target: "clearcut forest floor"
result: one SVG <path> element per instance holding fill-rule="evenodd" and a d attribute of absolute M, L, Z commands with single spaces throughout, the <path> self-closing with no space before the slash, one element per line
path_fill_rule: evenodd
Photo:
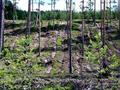
<path fill-rule="evenodd" d="M 100 87 L 101 83 L 99 78 L 97 69 L 99 66 L 99 65 L 91 63 L 90 62 L 85 60 L 83 61 L 79 58 L 81 57 L 80 52 L 81 49 L 80 49 L 78 44 L 80 43 L 78 37 L 80 37 L 80 30 L 79 30 L 81 27 L 80 21 L 76 20 L 73 21 L 72 40 L 72 56 L 73 74 L 71 75 L 67 74 L 69 73 L 69 60 L 67 44 L 67 39 L 66 41 L 67 36 L 65 30 L 65 22 L 56 21 L 56 26 L 54 32 L 52 27 L 49 28 L 46 26 L 48 22 L 46 21 L 43 22 L 43 26 L 41 32 L 41 40 L 40 44 L 41 48 L 41 57 L 39 58 L 38 54 L 39 50 L 38 45 L 39 47 L 38 40 L 39 42 L 38 35 L 38 29 L 33 27 L 35 26 L 33 23 L 31 30 L 31 35 L 30 35 L 32 39 L 30 46 L 33 50 L 34 55 L 33 57 L 38 60 L 37 62 L 41 64 L 43 64 L 43 70 L 39 71 L 39 74 L 35 75 L 41 77 L 40 79 L 35 81 L 37 82 L 34 82 L 35 85 L 40 84 L 38 85 L 43 85 L 43 82 L 47 84 L 54 83 L 68 82 L 67 81 L 67 80 L 73 83 L 78 83 L 74 85 L 76 85 L 81 82 L 81 86 L 76 86 L 74 87 L 83 88 L 87 88 L 85 89 L 80 89 L 82 90 L 87 90 L 90 88 L 94 88 L 91 90 L 100 90 L 95 88 L 97 88 Z M 4 32 L 5 36 L 4 38 L 5 42 L 5 48 L 11 48 L 15 47 L 16 41 L 17 40 L 25 37 L 25 33 L 26 27 L 25 21 L 16 21 L 16 23 L 14 26 L 14 30 L 13 28 L 12 21 L 6 21 L 5 30 Z M 112 53 L 115 53 L 120 59 L 120 36 L 116 27 L 118 27 L 118 25 L 113 24 L 111 30 L 107 32 L 108 36 L 109 37 L 106 38 L 111 39 L 106 41 Z M 115 90 L 120 90 L 120 88 L 118 84 L 120 84 L 120 71 L 117 71 L 114 76 L 115 78 L 114 80 L 110 78 L 104 78 L 102 79 L 105 90 L 113 90 L 110 88 L 114 85 L 118 85 L 118 89 Z M 94 28 L 94 26 L 92 24 L 90 28 L 89 26 L 88 28 L 89 24 L 86 24 L 85 29 L 85 34 L 87 37 L 87 30 L 91 29 L 91 30 L 95 31 L 95 30 L 99 32 L 100 27 L 99 20 Z M 52 50 L 52 48 L 56 46 L 57 44 L 56 51 Z M 87 47 L 87 44 L 84 46 Z M 82 72 L 81 69 L 81 65 L 82 67 Z M 86 86 L 83 84 L 86 83 Z M 78 90 L 80 90 L 79 89 L 75 89 Z M 118 76 L 119 76 L 119 77 L 115 77 Z M 55 77 L 57 78 L 52 78 Z M 81 64 L 82 62 L 82 66 Z"/>

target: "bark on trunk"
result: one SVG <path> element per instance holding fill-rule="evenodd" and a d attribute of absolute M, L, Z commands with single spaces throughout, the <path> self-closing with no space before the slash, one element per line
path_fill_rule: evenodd
<path fill-rule="evenodd" d="M 106 4 L 105 6 L 105 0 L 100 0 L 100 4 L 101 16 L 101 37 L 102 43 L 102 47 L 104 47 L 105 43 L 105 31 L 106 33 L 105 29 L 106 31 L 105 26 L 105 15 L 106 17 L 105 12 L 106 9 L 105 8 Z"/>
<path fill-rule="evenodd" d="M 96 24 L 96 0 L 94 0 L 94 27 Z"/>
<path fill-rule="evenodd" d="M 17 17 L 16 16 L 16 0 L 13 0 L 13 31 L 15 27 L 15 21 Z"/>
<path fill-rule="evenodd" d="M 111 25 L 112 20 L 111 22 L 112 17 L 111 13 L 112 15 L 111 8 L 111 0 L 110 0 L 109 5 L 110 9 L 110 13 L 109 17 L 110 21 L 110 30 L 111 28 L 112 23 Z M 119 1 L 120 0 L 118 0 L 118 1 Z"/>
<path fill-rule="evenodd" d="M 39 37 L 38 35 L 39 43 L 39 57 L 41 53 L 41 44 L 40 46 L 41 38 L 41 9 L 40 5 L 41 7 L 40 3 L 41 4 L 40 0 L 39 0 L 38 9 L 38 31 L 39 29 L 38 33 Z"/>
<path fill-rule="evenodd" d="M 28 14 L 27 23 L 27 27 L 26 36 L 29 37 L 30 35 L 31 29 L 30 31 L 31 27 L 31 0 L 29 0 L 28 3 Z"/>
<path fill-rule="evenodd" d="M 119 15 L 119 32 L 120 32 L 120 0 L 118 0 L 118 15 Z M 120 33 L 119 34 L 120 34 Z"/>
<path fill-rule="evenodd" d="M 4 35 L 4 0 L 0 0 L 0 56 L 1 58 L 1 53 L 3 49 L 4 36 L 3 33 Z"/>
<path fill-rule="evenodd" d="M 70 3 L 69 7 L 70 5 L 69 10 L 69 23 L 68 24 L 69 28 L 68 32 L 69 36 L 68 34 L 68 39 L 69 43 L 68 44 L 69 58 L 69 72 L 71 75 L 72 71 L 72 53 L 71 55 L 72 51 L 71 43 L 72 43 L 71 37 L 72 23 L 72 0 L 69 0 L 69 5 Z"/>

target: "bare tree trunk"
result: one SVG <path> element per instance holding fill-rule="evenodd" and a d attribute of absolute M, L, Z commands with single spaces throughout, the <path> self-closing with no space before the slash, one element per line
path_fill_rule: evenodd
<path fill-rule="evenodd" d="M 68 37 L 68 26 L 69 28 L 68 24 L 69 20 L 68 15 L 69 8 L 69 4 L 68 0 L 66 0 L 66 17 L 67 23 L 66 27 L 65 32 L 67 35 L 67 39 Z"/>
<path fill-rule="evenodd" d="M 13 0 L 13 31 L 15 27 L 15 23 L 16 13 L 16 0 Z"/>
<path fill-rule="evenodd" d="M 94 27 L 96 24 L 96 0 L 94 0 Z"/>
<path fill-rule="evenodd" d="M 103 9 L 103 47 L 105 44 L 105 35 L 106 31 L 105 24 L 106 14 L 105 13 L 106 7 L 105 9 L 106 5 L 106 0 L 104 0 Z"/>
<path fill-rule="evenodd" d="M 102 0 L 101 0 L 100 4 L 101 3 L 100 5 L 101 9 L 101 38 L 102 42 L 102 46 L 103 48 L 105 44 L 105 0 L 104 1 Z"/>
<path fill-rule="evenodd" d="M 31 32 L 30 28 L 31 30 L 31 0 L 29 0 L 28 3 L 28 13 L 27 22 L 27 26 L 26 37 L 29 37 Z"/>
<path fill-rule="evenodd" d="M 1 59 L 2 49 L 3 51 L 4 39 L 4 0 L 0 0 L 0 57 Z"/>
<path fill-rule="evenodd" d="M 69 43 L 68 49 L 69 51 L 69 72 L 71 75 L 72 71 L 72 49 L 71 45 L 72 41 L 71 38 L 72 40 L 71 36 L 72 26 L 72 0 L 70 0 L 69 3 L 70 4 L 69 7 L 70 5 L 69 10 L 69 26 L 68 24 L 69 28 L 69 33 L 68 31 L 69 37 L 68 39 Z"/>
<path fill-rule="evenodd" d="M 35 0 L 32 0 L 32 13 L 34 10 L 33 11 L 34 8 L 34 4 L 33 6 L 34 2 L 33 1 Z"/>
<path fill-rule="evenodd" d="M 84 39 L 84 34 L 85 22 L 85 10 L 84 12 L 85 6 L 84 5 L 85 1 L 83 0 L 82 1 L 82 32 L 81 30 L 82 37 L 82 41 L 81 54 L 82 57 L 81 58 L 80 66 L 81 72 L 81 76 L 82 74 L 82 62 L 84 59 L 84 42 L 85 44 Z"/>
<path fill-rule="evenodd" d="M 56 0 L 53 0 L 53 32 L 55 28 L 54 29 L 55 25 L 55 10 Z"/>
<path fill-rule="evenodd" d="M 67 22 L 65 29 L 65 33 L 67 36 L 67 47 L 69 50 L 69 4 L 70 6 L 69 2 L 70 4 L 69 0 L 66 0 L 66 22 L 67 20 L 66 24 Z M 68 50 L 68 56 L 69 62 L 68 60 L 69 64 L 69 72 L 70 74 L 72 70 L 70 69 L 71 65 L 71 59 L 69 58 L 70 52 Z M 65 60 L 65 55 L 64 58 Z"/>
<path fill-rule="evenodd" d="M 111 22 L 112 17 L 111 13 L 112 15 L 111 10 L 111 2 L 112 4 L 111 0 L 110 1 L 109 3 L 110 11 L 109 17 L 110 21 L 110 30 L 111 28 L 111 23 L 112 21 Z M 120 0 L 118 0 L 118 1 L 119 1 Z"/>
<path fill-rule="evenodd" d="M 101 40 L 102 40 L 102 47 L 104 47 L 104 10 L 103 9 L 105 7 L 105 0 L 104 1 L 103 0 L 100 0 L 100 12 L 101 12 Z M 103 81 L 102 81 L 102 73 L 100 73 L 100 78 L 101 80 L 100 80 L 100 90 L 103 90 Z M 100 72 L 102 70 L 102 66 L 101 63 L 100 63 Z M 98 51 L 99 52 L 99 51 Z M 99 58 L 100 59 L 100 58 Z M 101 62 L 101 61 L 100 62 Z"/>
<path fill-rule="evenodd" d="M 118 9 L 119 21 L 119 33 L 120 31 L 120 0 L 118 0 Z"/>
<path fill-rule="evenodd" d="M 68 40 L 67 44 L 68 48 L 69 62 L 69 72 L 71 75 L 72 71 L 72 56 L 71 52 L 72 54 L 71 41 L 71 37 L 72 23 L 72 0 L 66 0 L 66 9 L 67 23 L 66 30 L 65 31 L 67 35 L 67 40 Z"/>
<path fill-rule="evenodd" d="M 52 23 L 53 22 L 54 25 L 54 20 L 52 22 L 53 17 L 53 11 L 54 13 L 53 8 L 54 5 L 53 0 L 51 0 L 51 13 L 52 11 L 51 19 Z M 54 26 L 52 24 L 53 28 L 53 32 L 54 30 Z"/>
<path fill-rule="evenodd" d="M 40 8 L 41 4 L 40 6 L 41 2 L 40 0 L 39 0 L 38 9 L 38 14 L 39 12 L 38 19 L 38 28 L 39 32 L 38 30 L 39 43 L 39 55 L 40 57 L 41 49 L 40 43 L 41 39 L 40 41 L 41 37 L 41 6 Z"/>
<path fill-rule="evenodd" d="M 52 12 L 53 4 L 53 0 L 51 0 L 51 10 Z"/>
<path fill-rule="evenodd" d="M 85 9 L 84 4 L 84 0 L 82 2 L 82 56 L 84 56 L 84 34 L 85 22 L 84 15 L 85 17 L 84 7 Z"/>
<path fill-rule="evenodd" d="M 109 10 L 108 6 L 109 8 L 108 3 L 109 3 L 108 0 L 106 0 L 105 4 L 106 2 L 105 7 L 106 10 L 105 11 L 106 15 L 105 13 L 106 17 L 105 15 L 106 18 L 105 18 L 107 22 L 106 28 L 107 27 L 106 29 L 105 27 L 106 31 L 108 29 L 109 25 Z M 107 33 L 106 34 L 107 36 Z"/>
<path fill-rule="evenodd" d="M 102 19 L 102 0 L 100 0 L 100 15 L 101 19 L 100 17 L 101 21 L 100 29 L 101 35 L 101 40 L 102 42 L 102 37 L 103 33 L 101 32 L 103 32 L 102 27 L 103 29 L 102 24 L 103 26 Z"/>

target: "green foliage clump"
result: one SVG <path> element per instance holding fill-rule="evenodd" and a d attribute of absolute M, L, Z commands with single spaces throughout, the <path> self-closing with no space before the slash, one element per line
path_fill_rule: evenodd
<path fill-rule="evenodd" d="M 94 41 L 90 40 L 90 44 L 89 44 L 87 48 L 86 46 L 85 54 L 85 58 L 88 60 L 92 60 L 93 63 L 96 62 L 98 63 L 96 64 L 100 63 L 100 59 L 103 57 L 107 57 L 113 65 L 116 63 L 118 63 L 118 60 L 119 62 L 117 55 L 116 57 L 115 53 L 110 56 L 111 55 L 108 55 L 109 50 L 108 52 L 109 48 L 107 45 L 105 45 L 102 47 L 101 37 L 99 33 L 95 33 L 97 34 L 93 37 L 97 40 Z M 118 64 L 115 65 L 117 66 Z"/>
<path fill-rule="evenodd" d="M 23 39 L 18 39 L 16 42 L 16 47 L 12 50 L 8 49 L 10 48 L 5 48 L 3 51 L 3 56 L 4 56 L 1 61 L 0 66 L 0 87 L 2 87 L 2 89 L 13 90 L 20 89 L 20 90 L 24 88 L 29 89 L 31 88 L 31 83 L 37 72 L 38 74 L 40 70 L 43 69 L 40 64 L 39 66 L 37 63 L 37 58 L 35 58 L 33 52 L 32 53 L 32 49 L 29 48 L 30 42 L 31 44 L 31 40 L 30 38 L 26 39 L 22 38 Z"/>
<path fill-rule="evenodd" d="M 71 85 L 63 86 L 62 86 L 58 84 L 56 85 L 50 85 L 43 88 L 43 90 L 72 90 L 72 86 Z"/>
<path fill-rule="evenodd" d="M 57 46 L 61 46 L 62 44 L 62 39 L 59 35 L 57 38 Z"/>
<path fill-rule="evenodd" d="M 101 67 L 101 66 L 103 67 L 101 68 L 97 68 L 97 69 L 99 73 L 105 73 L 110 72 L 108 73 L 114 74 L 114 73 L 113 69 L 119 66 L 120 62 L 119 64 L 119 59 L 116 55 L 116 53 L 114 53 L 111 55 L 109 54 L 109 50 L 110 48 L 106 45 L 102 46 L 102 44 L 100 34 L 96 33 L 96 35 L 94 36 L 96 40 L 94 41 L 90 40 L 90 44 L 87 48 L 86 46 L 85 55 L 85 59 L 89 61 L 90 63 L 99 65 L 99 67 Z M 102 65 L 104 59 L 109 63 L 105 69 Z"/>

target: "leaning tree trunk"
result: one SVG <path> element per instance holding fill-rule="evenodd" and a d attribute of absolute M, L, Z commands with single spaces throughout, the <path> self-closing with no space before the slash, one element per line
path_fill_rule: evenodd
<path fill-rule="evenodd" d="M 1 56 L 1 55 L 3 47 L 4 35 L 3 36 L 4 32 L 4 0 L 0 0 L 0 58 Z"/>

